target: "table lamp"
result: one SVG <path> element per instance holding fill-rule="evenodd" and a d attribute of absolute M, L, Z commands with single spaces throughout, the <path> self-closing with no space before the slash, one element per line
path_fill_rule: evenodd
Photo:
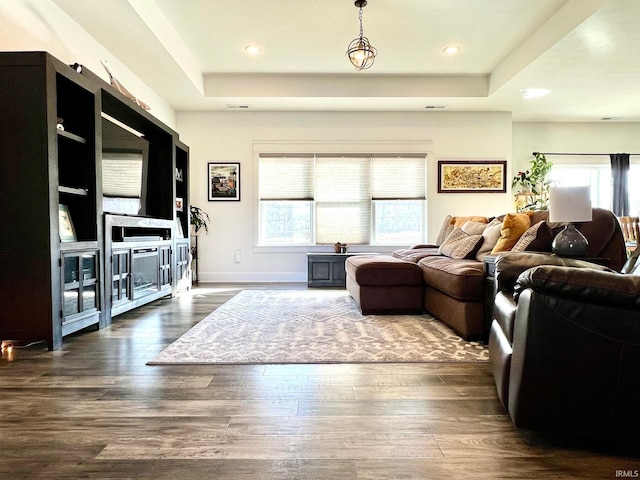
<path fill-rule="evenodd" d="M 579 187 L 550 187 L 549 198 L 549 222 L 567 222 L 566 226 L 555 238 L 552 243 L 552 252 L 560 256 L 586 256 L 588 241 L 574 226 L 572 222 L 583 222 L 592 220 L 592 212 L 590 196 L 590 186 L 581 186 Z"/>

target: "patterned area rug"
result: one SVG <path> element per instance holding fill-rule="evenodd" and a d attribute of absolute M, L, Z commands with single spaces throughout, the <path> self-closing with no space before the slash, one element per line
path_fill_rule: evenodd
<path fill-rule="evenodd" d="M 465 341 L 452 332 L 447 326 L 429 315 L 361 315 L 355 300 L 344 290 L 244 290 L 218 308 L 160 353 L 149 365 L 174 364 L 285 364 L 308 363 L 402 363 L 425 362 L 472 362 L 488 360 L 488 350 L 480 343 Z"/>

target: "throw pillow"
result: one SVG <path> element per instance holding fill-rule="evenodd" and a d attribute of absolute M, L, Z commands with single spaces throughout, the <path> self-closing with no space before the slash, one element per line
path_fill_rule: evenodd
<path fill-rule="evenodd" d="M 479 216 L 464 216 L 462 217 L 452 217 L 451 222 L 452 225 L 459 228 L 463 226 L 465 222 L 470 221 L 486 223 L 489 223 L 489 219 L 487 217 Z"/>
<path fill-rule="evenodd" d="M 439 253 L 453 259 L 462 259 L 472 257 L 482 241 L 482 235 L 469 235 L 460 228 L 454 228 L 453 232 L 447 238 L 439 248 Z"/>
<path fill-rule="evenodd" d="M 461 226 L 463 231 L 470 235 L 481 235 L 488 224 L 486 222 L 468 221 Z"/>
<path fill-rule="evenodd" d="M 527 213 L 510 213 L 505 215 L 502 225 L 501 231 L 501 235 L 491 252 L 493 254 L 511 250 L 518 240 L 530 226 L 530 215 Z"/>
<path fill-rule="evenodd" d="M 485 228 L 482 233 L 483 240 L 481 245 L 476 255 L 476 259 L 482 261 L 485 255 L 490 254 L 492 250 L 495 246 L 499 239 L 501 234 L 502 220 L 498 219 L 494 219 Z"/>
<path fill-rule="evenodd" d="M 436 238 L 435 243 L 438 246 L 440 246 L 453 230 L 454 228 L 453 224 L 451 223 L 452 217 L 451 215 L 447 215 L 445 218 L 440 230 Z"/>
<path fill-rule="evenodd" d="M 520 252 L 525 251 L 551 251 L 551 245 L 553 238 L 552 232 L 546 221 L 540 221 L 528 229 L 520 238 L 516 243 L 511 250 Z"/>

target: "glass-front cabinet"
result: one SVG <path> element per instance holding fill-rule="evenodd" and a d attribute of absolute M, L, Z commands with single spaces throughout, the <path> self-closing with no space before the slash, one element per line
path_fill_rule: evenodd
<path fill-rule="evenodd" d="M 130 283 L 131 271 L 131 252 L 128 248 L 124 250 L 114 250 L 112 253 L 112 286 L 111 290 L 112 294 L 112 305 L 116 306 L 122 303 L 126 303 L 132 299 Z"/>
<path fill-rule="evenodd" d="M 100 310 L 100 261 L 100 251 L 96 249 L 76 251 L 66 251 L 62 253 L 62 283 L 63 287 L 62 298 L 61 324 L 64 335 L 98 323 Z"/>
<path fill-rule="evenodd" d="M 176 246 L 175 250 L 176 254 L 176 263 L 175 274 L 177 282 L 177 291 L 188 290 L 191 286 L 190 261 L 190 242 L 188 238 L 176 241 Z"/>

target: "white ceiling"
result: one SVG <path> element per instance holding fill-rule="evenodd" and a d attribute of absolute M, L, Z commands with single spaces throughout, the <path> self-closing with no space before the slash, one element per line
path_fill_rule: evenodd
<path fill-rule="evenodd" d="M 372 69 L 357 73 L 344 55 L 349 42 L 359 35 L 358 10 L 351 0 L 53 0 L 56 4 L 177 110 L 226 110 L 241 107 L 256 111 L 425 111 L 429 105 L 439 111 L 511 111 L 515 121 L 596 121 L 609 116 L 615 121 L 640 121 L 640 0 L 370 0 L 363 13 L 364 33 L 379 52 Z M 546 88 L 552 91 L 547 97 L 524 101 L 519 91 L 526 88 Z M 243 51 L 244 45 L 254 42 L 264 46 L 263 56 L 249 57 Z M 453 44 L 461 46 L 461 52 L 452 58 L 442 54 L 443 47 Z"/>

